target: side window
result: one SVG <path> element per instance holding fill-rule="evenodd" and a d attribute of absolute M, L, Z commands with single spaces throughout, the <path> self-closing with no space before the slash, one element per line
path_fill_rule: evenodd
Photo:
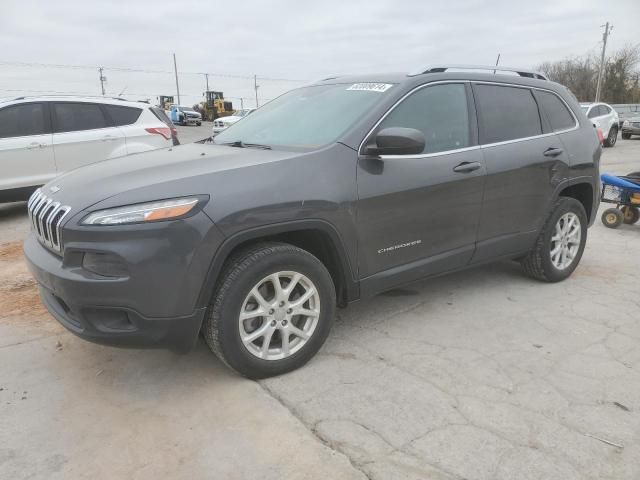
<path fill-rule="evenodd" d="M 19 104 L 0 109 L 0 138 L 19 137 L 26 136 L 39 135 L 47 133 L 44 104 L 38 103 Z"/>
<path fill-rule="evenodd" d="M 593 106 L 595 107 L 592 107 L 587 116 L 591 119 L 596 117 L 599 116 L 599 107 L 597 106 Z"/>
<path fill-rule="evenodd" d="M 425 87 L 412 94 L 394 109 L 379 125 L 378 130 L 390 127 L 414 128 L 424 133 L 426 141 L 425 149 L 422 153 L 433 153 L 462 148 L 470 146 L 470 137 L 469 118 L 466 93 L 464 84 L 452 83 Z"/>
<path fill-rule="evenodd" d="M 79 131 L 104 128 L 108 126 L 107 122 L 99 105 L 88 103 L 53 103 L 56 121 L 56 132 L 60 133 L 65 132 Z"/>
<path fill-rule="evenodd" d="M 575 125 L 575 121 L 572 115 L 566 106 L 559 97 L 552 93 L 541 91 L 536 91 L 536 95 L 542 109 L 545 113 L 554 131 L 558 131 L 573 128 Z"/>
<path fill-rule="evenodd" d="M 542 133 L 541 121 L 539 111 L 531 90 L 524 88 L 479 84 L 475 85 L 476 99 L 479 108 L 480 124 L 480 135 L 481 143 L 487 144 L 535 136 Z"/>
<path fill-rule="evenodd" d="M 602 105 L 600 107 L 600 115 L 607 115 L 611 113 L 611 109 L 608 106 Z"/>
<path fill-rule="evenodd" d="M 112 125 L 116 126 L 120 126 L 131 125 L 137 121 L 141 114 L 142 110 L 138 108 L 110 105 L 103 105 L 112 121 Z"/>

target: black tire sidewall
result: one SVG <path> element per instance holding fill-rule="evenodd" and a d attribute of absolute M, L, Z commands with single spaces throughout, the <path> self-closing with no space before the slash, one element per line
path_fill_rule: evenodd
<path fill-rule="evenodd" d="M 618 130 L 615 126 L 610 129 L 610 130 L 604 142 L 606 147 L 612 147 L 616 144 L 617 140 Z M 610 139 L 612 132 L 615 132 L 615 135 L 612 142 Z"/>
<path fill-rule="evenodd" d="M 623 223 L 627 224 L 632 225 L 636 223 L 640 220 L 640 211 L 638 207 L 630 206 L 625 206 L 624 209 L 629 209 L 633 214 L 632 218 L 629 222 L 626 218 L 625 211 L 622 212 L 625 217 L 623 221 Z"/>
<path fill-rule="evenodd" d="M 262 378 L 282 374 L 300 367 L 315 355 L 326 339 L 332 326 L 335 312 L 335 291 L 331 277 L 322 263 L 313 256 L 302 251 L 287 251 L 269 255 L 264 261 L 256 262 L 251 265 L 238 276 L 233 285 L 222 298 L 218 299 L 221 303 L 219 311 L 221 315 L 217 320 L 219 341 L 225 361 L 238 372 L 250 378 Z M 252 288 L 262 279 L 275 272 L 291 270 L 301 273 L 309 278 L 314 284 L 320 295 L 320 316 L 314 334 L 301 349 L 289 357 L 281 360 L 263 360 L 250 353 L 241 341 L 238 325 L 239 314 L 243 303 Z"/>
<path fill-rule="evenodd" d="M 555 282 L 563 280 L 570 276 L 579 264 L 586 244 L 587 236 L 588 221 L 584 207 L 580 202 L 572 198 L 563 198 L 559 203 L 557 207 L 548 219 L 543 238 L 543 251 L 541 257 L 543 269 L 549 281 Z M 550 254 L 551 248 L 551 238 L 555 231 L 555 226 L 561 216 L 570 212 L 576 214 L 580 220 L 581 234 L 580 246 L 572 265 L 563 270 L 559 270 L 553 265 Z"/>

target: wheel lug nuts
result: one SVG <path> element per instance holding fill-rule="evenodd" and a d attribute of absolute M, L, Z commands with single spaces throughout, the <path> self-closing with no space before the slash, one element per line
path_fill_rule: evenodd
<path fill-rule="evenodd" d="M 271 323 L 271 326 L 274 327 L 276 326 L 276 322 L 274 319 Z"/>
<path fill-rule="evenodd" d="M 290 308 L 288 308 L 286 312 L 288 313 L 286 314 L 290 314 L 292 313 L 292 309 Z"/>
<path fill-rule="evenodd" d="M 285 305 L 285 302 L 283 301 L 281 301 L 279 305 L 281 306 L 279 307 L 281 307 Z"/>
<path fill-rule="evenodd" d="M 274 309 L 270 309 L 269 312 L 270 315 L 274 314 Z"/>
<path fill-rule="evenodd" d="M 281 322 L 282 326 L 286 326 L 287 324 L 287 320 L 284 320 Z"/>

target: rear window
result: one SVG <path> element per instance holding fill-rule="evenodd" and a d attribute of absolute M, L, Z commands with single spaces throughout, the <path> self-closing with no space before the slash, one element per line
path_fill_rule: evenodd
<path fill-rule="evenodd" d="M 111 119 L 114 126 L 120 126 L 131 125 L 137 121 L 141 114 L 142 110 L 138 108 L 112 105 L 104 105 L 105 108 L 108 114 Z"/>
<path fill-rule="evenodd" d="M 39 103 L 29 103 L 6 107 L 0 110 L 0 138 L 16 137 L 38 135 L 46 133 L 45 111 L 43 104 Z"/>
<path fill-rule="evenodd" d="M 565 104 L 555 94 L 541 91 L 537 91 L 536 94 L 539 100 L 542 109 L 545 113 L 550 123 L 553 130 L 557 131 L 569 129 L 575 127 L 575 120 Z"/>
<path fill-rule="evenodd" d="M 84 103 L 56 103 L 53 105 L 56 121 L 56 132 L 60 133 L 64 132 L 79 131 L 104 128 L 109 126 L 103 114 L 102 110 L 98 104 Z"/>
<path fill-rule="evenodd" d="M 539 111 L 531 90 L 523 88 L 493 85 L 481 85 L 475 85 L 476 98 L 480 113 L 480 139 L 482 144 L 487 144 L 535 136 L 542 134 L 542 129 Z"/>

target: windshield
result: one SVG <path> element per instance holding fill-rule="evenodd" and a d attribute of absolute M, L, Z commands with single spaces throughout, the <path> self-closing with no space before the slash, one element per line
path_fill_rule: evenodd
<path fill-rule="evenodd" d="M 283 147 L 316 148 L 334 142 L 355 122 L 375 104 L 382 99 L 393 85 L 389 84 L 366 84 L 336 84 L 305 87 L 291 91 L 266 104 L 214 138 L 214 143 L 219 144 L 237 142 Z"/>
<path fill-rule="evenodd" d="M 180 106 L 179 108 L 183 111 L 189 112 L 193 112 L 194 111 L 193 108 L 189 107 Z"/>
<path fill-rule="evenodd" d="M 582 111 L 586 113 L 588 111 L 589 107 L 590 106 L 586 106 L 582 105 L 581 107 Z"/>
<path fill-rule="evenodd" d="M 241 117 L 243 117 L 249 114 L 250 112 L 250 110 L 246 109 L 244 110 L 239 110 L 234 113 L 234 116 Z"/>

